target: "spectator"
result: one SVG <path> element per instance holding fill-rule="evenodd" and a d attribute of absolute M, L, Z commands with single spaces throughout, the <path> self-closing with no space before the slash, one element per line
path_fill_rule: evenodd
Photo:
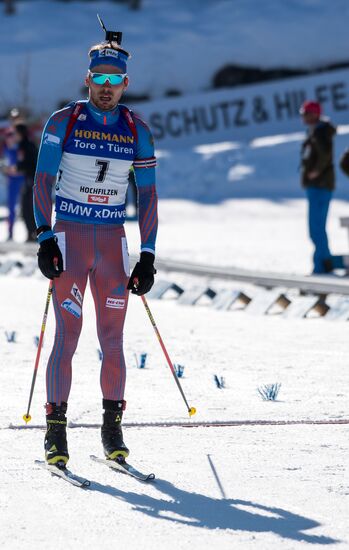
<path fill-rule="evenodd" d="M 36 145 L 29 137 L 28 128 L 26 124 L 20 123 L 14 126 L 15 132 L 15 139 L 18 146 L 17 171 L 24 176 L 24 181 L 21 204 L 22 206 L 22 214 L 27 230 L 27 242 L 32 242 L 36 241 L 36 227 L 33 210 L 33 187 L 38 153 L 38 149 Z"/>
<path fill-rule="evenodd" d="M 301 107 L 300 111 L 304 124 L 308 127 L 307 136 L 302 146 L 301 159 L 301 183 L 305 189 L 308 201 L 308 218 L 309 234 L 314 246 L 313 263 L 313 274 L 329 273 L 335 268 L 343 268 L 343 256 L 332 256 L 330 252 L 326 230 L 326 224 L 330 203 L 335 186 L 335 175 L 333 161 L 333 138 L 336 132 L 335 128 L 327 118 L 322 117 L 321 105 L 314 101 L 305 101 Z"/>
<path fill-rule="evenodd" d="M 17 164 L 18 146 L 15 139 L 15 131 L 13 127 L 10 127 L 5 130 L 5 141 L 3 149 L 3 159 L 4 163 L 2 169 L 3 173 L 6 175 L 7 183 L 7 192 L 8 220 L 8 241 L 13 240 L 13 230 L 16 211 L 16 207 L 21 189 L 24 182 L 24 178 L 22 174 L 18 174 L 17 169 Z"/>

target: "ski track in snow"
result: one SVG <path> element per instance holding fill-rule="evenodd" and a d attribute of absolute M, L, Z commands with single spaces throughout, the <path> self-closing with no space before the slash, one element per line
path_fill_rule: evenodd
<path fill-rule="evenodd" d="M 14 275 L 0 277 L 1 313 L 0 319 L 1 395 L 0 446 L 3 452 L 0 485 L 0 546 L 8 549 L 45 547 L 50 540 L 68 549 L 116 544 L 132 548 L 206 549 L 216 545 L 223 549 L 293 549 L 324 546 L 331 548 L 348 546 L 347 528 L 348 476 L 348 427 L 344 425 L 258 425 L 212 428 L 125 428 L 125 438 L 131 450 L 130 461 L 143 470 L 156 472 L 156 481 L 148 486 L 92 463 L 89 454 L 101 455 L 99 428 L 69 429 L 70 469 L 92 480 L 91 489 L 84 491 L 52 477 L 33 463 L 43 457 L 43 428 L 8 430 L 9 425 L 23 425 L 36 353 L 34 338 L 40 331 L 48 284 L 40 274 L 27 278 Z M 203 422 L 250 421 L 339 422 L 348 419 L 347 323 L 314 318 L 305 320 L 281 319 L 278 315 L 258 316 L 239 310 L 227 312 L 212 311 L 207 305 L 180 306 L 172 299 L 148 302 L 172 361 L 186 367 L 181 382 L 189 404 L 198 408 L 193 421 Z M 276 201 L 251 197 L 207 204 L 181 200 L 160 199 L 159 256 L 219 265 L 302 273 L 310 271 L 311 246 L 307 238 L 305 200 Z M 125 353 L 128 370 L 125 422 L 189 422 L 187 412 L 140 299 L 131 296 L 125 331 Z M 73 364 L 73 381 L 67 418 L 72 422 L 98 426 L 101 422 L 100 365 L 92 299 L 88 290 L 84 301 L 84 326 Z M 51 303 L 31 413 L 31 426 L 44 426 L 45 369 L 55 330 Z M 333 252 L 347 251 L 347 234 L 338 224 L 338 216 L 347 214 L 347 203 L 336 199 L 331 205 L 329 232 Z M 247 285 L 161 272 L 156 276 L 173 280 L 185 288 L 195 284 L 208 284 L 215 289 L 237 287 L 251 294 L 257 289 Z M 264 402 L 257 393 L 258 386 L 278 382 L 282 384 L 277 402 Z M 126 223 L 130 252 L 138 252 L 139 231 L 136 223 Z M 146 369 L 137 369 L 134 354 L 148 353 Z M 15 227 L 15 240 L 24 240 L 23 224 L 19 220 Z M 291 181 L 281 162 L 275 177 Z M 224 377 L 226 387 L 218 390 L 212 377 Z M 4 331 L 16 331 L 16 343 L 7 342 Z M 0 239 L 6 238 L 6 224 L 0 221 Z"/>
<path fill-rule="evenodd" d="M 69 429 L 70 470 L 91 480 L 89 491 L 75 488 L 35 466 L 34 460 L 43 456 L 43 429 L 0 430 L 0 443 L 3 451 L 0 483 L 1 541 L 4 548 L 41 548 L 50 540 L 67 548 L 98 547 L 117 543 L 132 548 L 144 548 L 209 549 L 214 544 L 222 548 L 271 548 L 290 549 L 321 545 L 331 548 L 347 542 L 346 517 L 349 490 L 347 477 L 348 427 L 335 425 L 251 426 L 187 429 L 125 428 L 125 438 L 131 450 L 130 462 L 156 474 L 155 482 L 145 485 L 93 463 L 88 457 L 92 453 L 101 456 L 100 429 Z M 194 420 L 263 419 L 308 419 L 339 420 L 347 417 L 347 324 L 321 320 L 283 320 L 273 316 L 253 316 L 241 311 L 227 312 L 211 311 L 208 306 L 179 306 L 171 300 L 149 302 L 172 361 L 185 365 L 184 377 L 181 382 L 189 402 L 199 410 Z M 26 408 L 36 350 L 33 340 L 40 327 L 47 284 L 42 278 L 26 278 L 0 277 L 0 289 L 2 298 L 0 327 L 2 368 L 0 374 L 2 401 L 1 429 L 19 423 Z M 178 392 L 140 300 L 132 296 L 125 331 L 125 349 L 128 368 L 126 421 L 188 421 L 185 406 Z M 100 423 L 101 417 L 101 397 L 99 387 L 99 362 L 92 300 L 88 292 L 84 305 L 84 326 L 73 366 L 73 383 L 69 407 L 69 421 Z M 32 423 L 44 425 L 44 370 L 53 337 L 53 313 L 50 309 L 41 362 L 31 411 Z M 277 381 L 283 383 L 277 402 L 264 402 L 257 394 L 257 385 Z M 133 353 L 148 352 L 146 369 L 136 369 Z M 17 343 L 8 343 L 3 330 L 17 330 Z M 226 389 L 218 389 L 212 379 L 215 373 L 225 378 Z M 209 463 L 208 454 L 215 469 L 215 476 Z"/>

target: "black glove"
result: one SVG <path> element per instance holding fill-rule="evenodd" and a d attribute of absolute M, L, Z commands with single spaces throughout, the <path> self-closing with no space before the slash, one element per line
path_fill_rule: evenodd
<path fill-rule="evenodd" d="M 155 257 L 153 253 L 147 252 L 141 252 L 140 261 L 136 263 L 129 280 L 127 287 L 134 294 L 140 296 L 146 294 L 150 290 L 154 283 L 154 274 L 156 274 L 156 270 L 154 267 L 154 263 Z"/>
<path fill-rule="evenodd" d="M 39 268 L 44 276 L 50 279 L 61 276 L 60 275 L 63 271 L 63 261 L 61 252 L 57 243 L 56 237 L 52 237 L 45 240 L 40 243 L 40 247 L 37 254 L 38 256 L 38 264 Z"/>

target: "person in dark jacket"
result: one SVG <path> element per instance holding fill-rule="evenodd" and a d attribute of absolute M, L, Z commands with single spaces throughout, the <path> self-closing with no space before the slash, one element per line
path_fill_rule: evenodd
<path fill-rule="evenodd" d="M 305 101 L 301 107 L 300 112 L 304 123 L 308 128 L 306 139 L 302 144 L 301 157 L 301 183 L 306 192 L 308 203 L 308 216 L 309 234 L 314 246 L 313 263 L 313 274 L 321 274 L 330 272 L 335 268 L 342 268 L 342 256 L 334 256 L 330 253 L 326 228 L 326 224 L 330 203 L 335 187 L 335 174 L 333 162 L 333 139 L 337 130 L 327 118 L 322 117 L 321 105 L 314 101 Z"/>
<path fill-rule="evenodd" d="M 24 184 L 22 190 L 22 198 L 21 200 L 22 214 L 27 230 L 27 242 L 36 241 L 36 227 L 33 210 L 33 189 L 38 153 L 38 148 L 34 142 L 30 139 L 27 125 L 20 123 L 14 126 L 16 138 L 16 142 L 18 143 L 17 162 L 17 172 L 24 175 Z"/>

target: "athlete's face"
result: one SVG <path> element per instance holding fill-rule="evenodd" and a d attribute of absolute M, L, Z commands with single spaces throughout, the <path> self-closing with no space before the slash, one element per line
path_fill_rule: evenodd
<path fill-rule="evenodd" d="M 89 98 L 92 104 L 104 111 L 113 110 L 119 102 L 122 95 L 128 84 L 128 77 L 125 78 L 121 84 L 115 85 L 111 85 L 108 80 L 102 85 L 94 83 L 90 74 L 88 74 L 85 80 L 85 84 L 89 89 Z M 93 68 L 93 73 L 110 74 L 122 74 L 122 70 L 111 65 L 99 65 Z"/>

